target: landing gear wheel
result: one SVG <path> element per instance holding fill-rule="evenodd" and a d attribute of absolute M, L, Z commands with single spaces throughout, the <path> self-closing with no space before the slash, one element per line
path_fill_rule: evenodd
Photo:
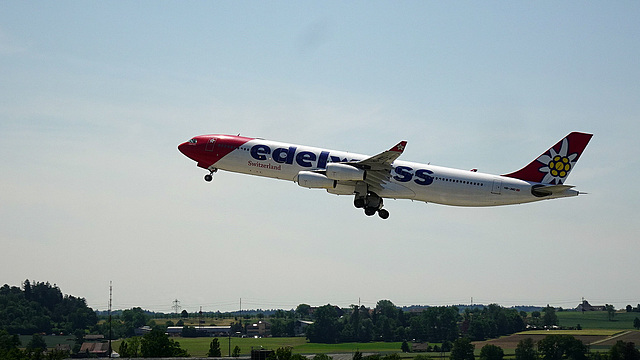
<path fill-rule="evenodd" d="M 210 173 L 204 176 L 204 180 L 208 182 L 212 181 L 213 177 L 213 174 L 219 169 L 215 168 L 209 168 Z"/>
<path fill-rule="evenodd" d="M 370 207 L 366 207 L 364 211 L 366 216 L 372 216 L 376 213 L 377 209 Z"/>
<path fill-rule="evenodd" d="M 375 193 L 368 190 L 364 196 L 362 192 L 356 192 L 356 196 L 354 200 L 354 206 L 357 208 L 363 208 L 366 216 L 374 216 L 377 212 L 381 219 L 387 219 L 389 216 L 389 212 L 383 209 L 383 199 Z"/>

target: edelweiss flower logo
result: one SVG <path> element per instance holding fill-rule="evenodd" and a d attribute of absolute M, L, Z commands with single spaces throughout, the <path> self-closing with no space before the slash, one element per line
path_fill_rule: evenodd
<path fill-rule="evenodd" d="M 552 147 L 549 152 L 540 156 L 537 160 L 545 165 L 538 170 L 546 174 L 542 181 L 543 183 L 562 184 L 564 180 L 568 175 L 570 171 L 575 164 L 575 160 L 579 155 L 575 153 L 568 155 L 569 144 L 567 139 L 565 138 L 562 143 L 560 151 L 556 152 Z"/>
<path fill-rule="evenodd" d="M 559 156 L 555 156 L 548 166 L 551 169 L 550 173 L 555 177 L 562 177 L 560 178 L 566 177 L 566 174 L 570 171 L 571 167 L 569 163 L 569 158 L 563 157 Z"/>

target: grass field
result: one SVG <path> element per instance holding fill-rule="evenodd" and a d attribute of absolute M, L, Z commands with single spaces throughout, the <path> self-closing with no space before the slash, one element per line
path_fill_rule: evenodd
<path fill-rule="evenodd" d="M 75 339 L 73 335 L 66 336 L 62 336 L 44 335 L 43 339 L 47 345 L 47 347 L 51 348 L 55 347 L 60 344 L 67 344 L 71 346 L 75 345 Z M 19 338 L 23 348 L 31 341 L 32 336 L 30 335 L 20 335 Z"/>
<path fill-rule="evenodd" d="M 262 348 L 266 349 L 275 350 L 281 347 L 292 347 L 293 353 L 308 354 L 331 353 L 349 353 L 357 351 L 366 352 L 396 352 L 400 351 L 401 342 L 382 342 L 360 343 L 324 344 L 310 343 L 303 337 L 296 337 L 292 338 L 231 338 L 230 342 L 231 350 L 236 346 L 239 346 L 241 350 L 241 355 L 249 355 L 252 349 L 258 349 Z M 206 356 L 208 352 L 210 344 L 213 338 L 174 338 L 174 340 L 180 343 L 181 348 L 185 349 L 193 356 Z M 229 354 L 229 337 L 220 337 L 219 340 L 223 357 Z M 114 341 L 113 348 L 117 351 L 121 341 Z"/>
<path fill-rule="evenodd" d="M 573 312 L 564 311 L 562 312 L 556 312 L 559 321 L 559 325 L 563 327 L 575 327 L 578 323 L 584 329 L 606 329 L 629 330 L 633 330 L 633 322 L 636 317 L 640 318 L 640 313 L 634 312 L 629 313 L 625 312 L 617 312 L 613 321 L 609 321 L 607 312 Z"/>

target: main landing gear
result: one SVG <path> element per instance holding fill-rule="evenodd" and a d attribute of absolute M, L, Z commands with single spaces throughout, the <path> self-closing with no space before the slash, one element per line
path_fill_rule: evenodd
<path fill-rule="evenodd" d="M 368 192 L 365 196 L 361 196 L 358 192 L 354 200 L 354 206 L 357 208 L 364 208 L 365 215 L 369 216 L 373 216 L 377 212 L 380 218 L 385 219 L 389 218 L 389 212 L 385 209 L 383 209 L 383 199 L 376 194 L 372 192 Z"/>
<path fill-rule="evenodd" d="M 204 180 L 208 182 L 212 181 L 214 172 L 215 173 L 216 171 L 217 173 L 217 169 L 213 168 L 215 169 L 210 169 L 210 173 L 204 176 Z"/>

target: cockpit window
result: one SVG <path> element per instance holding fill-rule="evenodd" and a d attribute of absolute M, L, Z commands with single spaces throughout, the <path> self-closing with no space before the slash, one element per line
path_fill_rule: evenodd
<path fill-rule="evenodd" d="M 198 141 L 194 138 L 190 139 L 188 142 L 191 144 L 196 144 L 197 142 Z"/>

